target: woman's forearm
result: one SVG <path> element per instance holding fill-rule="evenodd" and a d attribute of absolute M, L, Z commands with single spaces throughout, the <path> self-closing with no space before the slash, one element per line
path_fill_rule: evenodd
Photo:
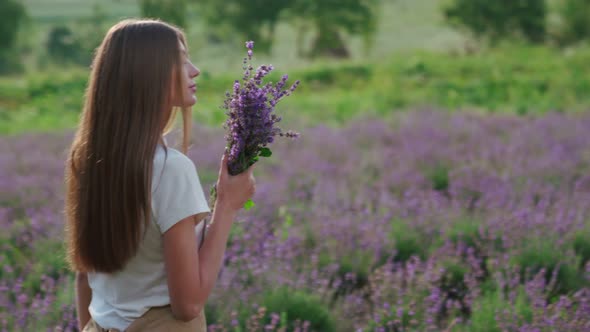
<path fill-rule="evenodd" d="M 201 286 L 203 292 L 204 298 L 207 298 L 213 289 L 221 268 L 232 224 L 236 216 L 237 212 L 232 209 L 225 208 L 221 205 L 215 207 L 211 220 L 211 224 L 206 231 L 207 235 L 199 252 L 199 267 Z"/>
<path fill-rule="evenodd" d="M 89 285 L 86 273 L 77 272 L 75 279 L 76 301 L 76 307 L 78 320 L 79 330 L 81 331 L 90 319 L 90 314 L 88 310 L 90 303 L 92 294 L 91 289 Z"/>

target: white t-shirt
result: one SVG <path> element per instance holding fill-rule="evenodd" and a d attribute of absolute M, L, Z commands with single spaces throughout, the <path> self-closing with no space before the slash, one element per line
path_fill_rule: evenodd
<path fill-rule="evenodd" d="M 162 241 L 163 233 L 181 220 L 192 215 L 210 212 L 194 163 L 178 150 L 167 148 L 167 157 L 163 147 L 159 145 L 155 152 L 152 180 L 152 218 L 145 236 L 136 255 L 127 264 L 124 269 L 114 274 L 96 273 L 88 273 L 88 279 L 92 292 L 92 296 L 89 311 L 93 319 L 103 328 L 114 328 L 124 331 L 133 321 L 141 316 L 151 307 L 167 305 L 170 301 L 164 264 Z M 204 222 L 200 222 L 195 228 L 196 240 L 200 242 Z"/>

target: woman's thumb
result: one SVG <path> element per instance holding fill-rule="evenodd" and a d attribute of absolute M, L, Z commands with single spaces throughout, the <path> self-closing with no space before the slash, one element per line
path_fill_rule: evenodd
<path fill-rule="evenodd" d="M 227 152 L 224 152 L 224 153 L 221 160 L 220 167 L 219 177 L 226 175 L 224 174 L 227 174 L 227 158 L 228 160 Z"/>

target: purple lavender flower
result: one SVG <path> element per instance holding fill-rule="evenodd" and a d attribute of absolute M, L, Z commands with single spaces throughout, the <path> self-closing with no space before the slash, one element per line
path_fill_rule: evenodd
<path fill-rule="evenodd" d="M 244 73 L 242 82 L 235 80 L 231 94 L 227 92 L 223 107 L 226 111 L 227 117 L 224 127 L 227 131 L 226 135 L 228 156 L 228 170 L 231 175 L 236 175 L 241 173 L 258 161 L 260 157 L 270 157 L 272 153 L 267 144 L 273 143 L 276 136 L 291 138 L 298 138 L 300 134 L 293 131 L 284 132 L 275 124 L 281 121 L 281 117 L 274 114 L 275 107 L 282 98 L 289 95 L 297 88 L 299 81 L 295 82 L 290 88 L 284 90 L 288 76 L 284 75 L 275 86 L 271 82 L 264 84 L 262 80 L 275 68 L 271 65 L 261 65 L 253 73 L 253 68 L 250 62 L 252 58 L 254 41 L 246 41 L 247 56 L 244 60 Z M 214 205 L 215 193 L 215 188 L 212 188 L 212 205 Z M 246 204 L 251 207 L 252 202 Z"/>
<path fill-rule="evenodd" d="M 250 63 L 253 53 L 254 41 L 249 41 L 245 43 L 247 49 L 247 56 L 244 68 L 245 72 L 242 82 L 236 81 L 231 94 L 227 95 L 224 104 L 228 117 L 224 126 L 227 131 L 226 137 L 229 154 L 228 167 L 230 175 L 236 175 L 244 171 L 257 161 L 259 157 L 268 157 L 272 154 L 266 145 L 273 142 L 275 136 L 294 138 L 300 137 L 298 133 L 291 131 L 283 132 L 276 124 L 282 119 L 274 114 L 275 107 L 282 98 L 291 94 L 299 84 L 297 80 L 289 89 L 284 89 L 288 76 L 284 75 L 275 86 L 271 83 L 263 84 L 263 79 L 274 69 L 272 65 L 260 65 L 254 73 Z"/>

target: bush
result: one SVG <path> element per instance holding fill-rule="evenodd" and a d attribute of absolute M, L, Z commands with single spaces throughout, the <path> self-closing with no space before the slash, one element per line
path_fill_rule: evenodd
<path fill-rule="evenodd" d="M 521 279 L 523 282 L 527 279 L 531 278 L 542 270 L 545 271 L 544 276 L 546 284 L 551 281 L 555 269 L 558 269 L 556 273 L 556 283 L 554 287 L 548 290 L 548 295 L 550 299 L 554 299 L 559 295 L 572 293 L 585 286 L 585 282 L 583 276 L 571 262 L 563 261 L 561 251 L 556 249 L 551 241 L 546 240 L 542 241 L 533 241 L 528 245 L 517 255 L 514 258 L 515 263 L 520 267 Z"/>
<path fill-rule="evenodd" d="M 140 5 L 142 16 L 152 18 L 156 18 L 186 29 L 187 25 L 187 12 L 188 0 L 141 0 Z"/>
<path fill-rule="evenodd" d="M 473 305 L 473 310 L 468 327 L 467 331 L 481 331 L 498 332 L 502 331 L 498 323 L 498 314 L 510 307 L 513 313 L 517 321 L 528 322 L 532 321 L 533 311 L 531 305 L 527 299 L 524 289 L 520 288 L 517 293 L 513 303 L 510 302 L 498 288 L 493 292 L 488 293 L 476 299 Z"/>
<path fill-rule="evenodd" d="M 376 262 L 371 253 L 361 250 L 349 252 L 338 258 L 334 258 L 325 251 L 321 252 L 319 256 L 319 265 L 320 269 L 325 268 L 331 264 L 337 264 L 338 268 L 330 278 L 329 282 L 329 286 L 335 290 L 331 298 L 331 305 L 340 298 L 355 292 L 361 292 L 365 295 L 368 293 L 366 288 L 369 284 L 369 276 L 374 265 L 382 265 L 386 259 L 381 262 Z"/>
<path fill-rule="evenodd" d="M 327 332 L 336 331 L 336 325 L 334 319 L 329 311 L 317 296 L 300 291 L 283 287 L 267 291 L 263 296 L 261 305 L 265 308 L 265 314 L 263 318 L 264 325 L 268 324 L 271 320 L 271 314 L 278 314 L 283 317 L 281 325 L 285 324 L 288 331 L 293 331 L 296 325 L 296 321 L 308 321 L 310 324 L 310 331 L 320 331 Z M 242 311 L 240 317 L 240 321 L 245 322 L 249 317 L 250 312 Z"/>
<path fill-rule="evenodd" d="M 570 44 L 586 40 L 590 37 L 590 0 L 565 0 L 560 8 L 560 12 L 563 24 L 561 30 L 560 28 L 558 39 L 561 44 Z"/>
<path fill-rule="evenodd" d="M 85 52 L 83 50 L 80 42 L 69 27 L 61 25 L 60 26 L 56 26 L 51 29 L 48 36 L 47 49 L 48 56 L 54 61 L 61 64 L 67 63 L 88 64 L 90 61 L 90 53 L 88 56 L 84 56 Z"/>
<path fill-rule="evenodd" d="M 417 230 L 409 226 L 408 223 L 402 220 L 394 219 L 391 223 L 391 230 L 389 236 L 390 242 L 395 244 L 395 255 L 393 258 L 394 262 L 406 262 L 413 257 L 417 257 L 422 261 L 426 260 L 428 247 L 422 234 Z"/>
<path fill-rule="evenodd" d="M 432 189 L 438 191 L 447 193 L 450 183 L 449 174 L 450 170 L 448 166 L 438 163 L 431 168 L 427 171 L 427 176 L 430 181 L 432 185 Z"/>
<path fill-rule="evenodd" d="M 578 232 L 575 236 L 573 242 L 573 248 L 576 254 L 581 258 L 580 267 L 583 268 L 590 260 L 590 231 L 585 231 L 583 232 Z"/>
<path fill-rule="evenodd" d="M 0 74 L 12 74 L 22 72 L 23 68 L 16 46 L 18 32 L 20 28 L 27 16 L 24 5 L 20 1 L 10 0 L 0 0 Z"/>
<path fill-rule="evenodd" d="M 2 53 L 6 50 L 10 49 L 15 46 L 18 31 L 20 27 L 27 15 L 25 8 L 21 1 L 11 0 L 0 0 L 0 53 Z"/>
<path fill-rule="evenodd" d="M 442 293 L 443 301 L 439 308 L 437 315 L 439 321 L 452 317 L 453 313 L 448 305 L 450 302 L 458 302 L 460 305 L 458 309 L 460 314 L 465 318 L 471 314 L 471 309 L 468 302 L 465 298 L 469 291 L 469 289 L 465 281 L 465 277 L 469 272 L 469 268 L 462 263 L 451 260 L 443 261 L 442 266 L 444 272 L 440 278 L 438 285 Z"/>
<path fill-rule="evenodd" d="M 16 50 L 0 50 L 0 75 L 7 74 L 15 74 L 24 72 L 24 67 Z"/>
<path fill-rule="evenodd" d="M 484 0 L 452 0 L 450 4 L 444 9 L 444 13 L 448 21 L 453 25 L 466 29 L 478 38 L 487 38 L 493 43 L 503 39 L 517 37 L 521 37 L 528 41 L 537 43 L 544 41 L 546 34 L 546 24 L 547 8 L 545 0 L 523 0 L 519 1 L 511 0 L 498 0 L 494 1 Z"/>

